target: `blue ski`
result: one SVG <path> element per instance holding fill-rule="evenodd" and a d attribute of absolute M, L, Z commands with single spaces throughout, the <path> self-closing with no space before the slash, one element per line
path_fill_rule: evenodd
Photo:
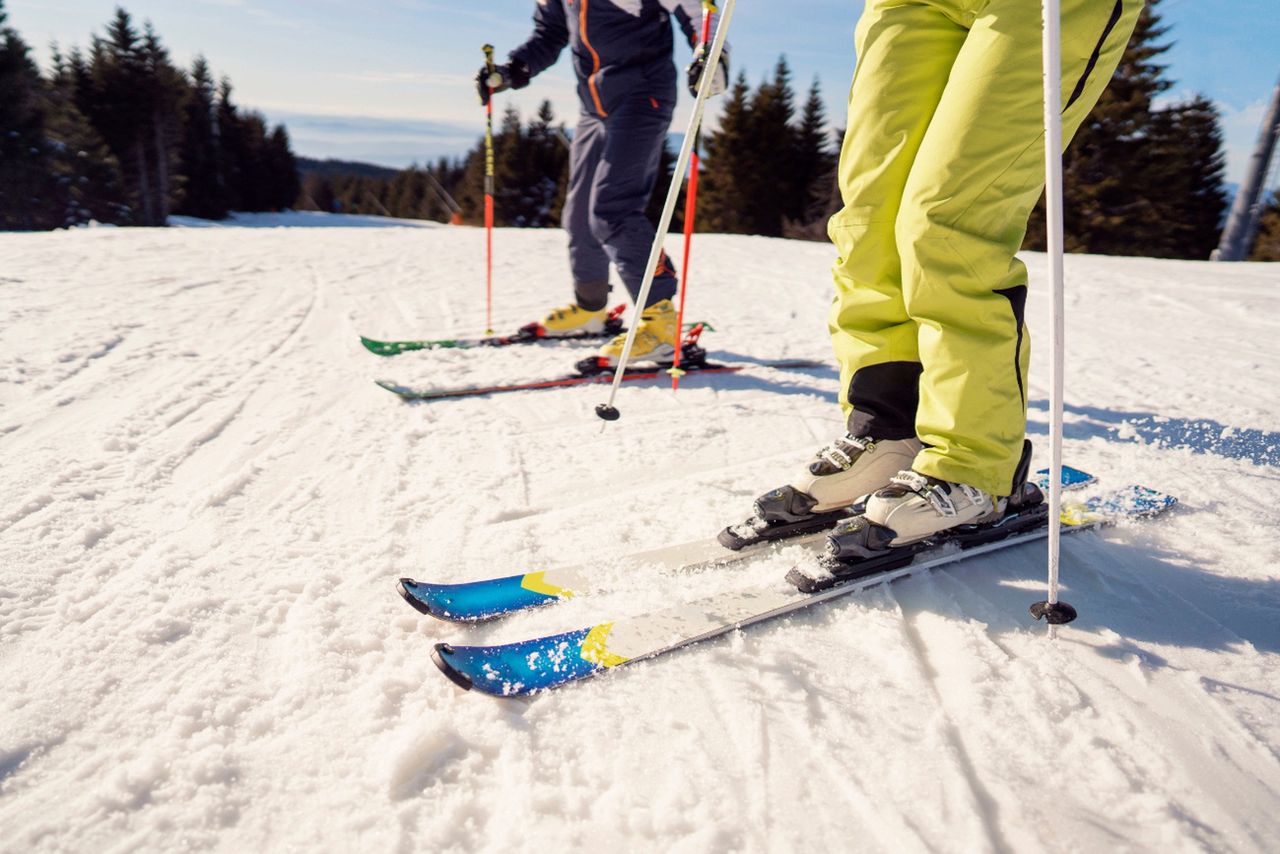
<path fill-rule="evenodd" d="M 969 539 L 950 539 L 891 550 L 883 557 L 853 565 L 849 575 L 807 593 L 797 586 L 795 576 L 812 577 L 798 568 L 788 574 L 788 582 L 738 590 L 650 613 L 540 638 L 492 646 L 459 646 L 437 643 L 432 660 L 458 686 L 497 696 L 519 696 L 557 687 L 613 668 L 654 657 L 761 622 L 870 587 L 968 558 L 1042 539 L 1049 532 L 1044 504 L 1016 513 Z M 1144 487 L 1130 487 L 1064 507 L 1060 522 L 1064 534 L 1087 530 L 1129 519 L 1153 516 L 1176 504 L 1175 498 Z"/>
<path fill-rule="evenodd" d="M 450 622 L 471 623 L 482 622 L 587 593 L 597 587 L 593 571 L 587 565 L 549 569 L 462 583 L 439 583 L 400 578 L 397 590 L 407 603 L 423 614 Z M 738 550 L 726 549 L 716 537 L 632 555 L 622 560 L 638 571 L 650 571 L 655 568 L 671 571 L 687 571 L 731 564 L 773 552 L 786 544 L 821 550 L 827 532 L 840 518 L 833 516 L 813 531 L 801 530 L 797 534 L 759 542 Z M 1096 482 L 1094 475 L 1064 465 L 1062 481 L 1065 490 L 1078 489 Z M 1039 471 L 1035 481 L 1042 491 L 1048 488 L 1048 469 Z"/>

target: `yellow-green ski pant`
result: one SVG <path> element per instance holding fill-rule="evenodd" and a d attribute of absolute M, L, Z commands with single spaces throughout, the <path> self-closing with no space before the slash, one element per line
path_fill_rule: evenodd
<path fill-rule="evenodd" d="M 1024 323 L 1027 277 L 1025 266 L 1015 258 L 1045 180 L 1041 4 L 1027 0 L 868 0 L 855 34 L 857 61 L 838 173 L 844 208 L 830 220 L 829 233 L 840 255 L 833 269 L 836 295 L 828 323 L 841 366 L 841 403 L 853 434 L 883 439 L 918 437 L 926 446 L 913 465 L 922 474 L 971 485 L 995 495 L 1008 495 L 1025 434 L 1029 340 Z M 1068 142 L 1094 105 L 1118 64 L 1142 8 L 1143 0 L 1062 0 L 1063 137 Z"/>

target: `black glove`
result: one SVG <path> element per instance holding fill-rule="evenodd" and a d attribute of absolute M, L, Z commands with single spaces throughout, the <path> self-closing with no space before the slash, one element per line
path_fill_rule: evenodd
<path fill-rule="evenodd" d="M 706 58 L 709 51 L 709 45 L 700 43 L 695 49 L 691 63 L 686 68 L 689 91 L 696 98 L 700 80 L 706 65 Z M 708 96 L 714 96 L 724 93 L 728 87 L 729 63 L 729 51 L 727 43 L 722 48 L 720 57 Z"/>
<path fill-rule="evenodd" d="M 490 73 L 488 65 L 481 67 L 476 76 L 477 88 L 482 105 L 487 105 L 489 100 L 491 91 L 495 93 L 511 89 L 521 89 L 529 84 L 530 78 L 527 66 L 519 61 L 501 65 L 495 65 Z"/>

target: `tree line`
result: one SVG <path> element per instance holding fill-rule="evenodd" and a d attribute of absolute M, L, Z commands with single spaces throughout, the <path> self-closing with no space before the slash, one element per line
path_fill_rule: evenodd
<path fill-rule="evenodd" d="M 1157 98 L 1173 85 L 1159 59 L 1169 48 L 1157 0 L 1150 0 L 1108 89 L 1075 137 L 1064 160 L 1067 247 L 1072 252 L 1205 259 L 1216 246 L 1227 203 L 1220 119 L 1213 104 L 1203 96 L 1161 105 Z M 829 125 L 816 79 L 799 107 L 786 58 L 780 58 L 770 77 L 753 90 L 740 71 L 723 105 L 718 127 L 704 135 L 697 221 L 698 231 L 825 239 L 827 220 L 841 205 L 835 174 L 841 131 Z M 331 209 L 449 221 L 454 213 L 437 187 L 456 200 L 462 222 L 482 224 L 484 147 L 480 141 L 465 157 L 407 171 L 390 179 L 349 176 L 312 176 L 308 204 Z M 495 138 L 496 220 L 500 225 L 542 227 L 557 226 L 567 184 L 568 138 L 546 102 L 526 125 L 514 109 L 507 109 Z M 1280 260 L 1280 208 L 1273 203 L 1265 219 L 1252 257 L 1259 260 Z M 655 222 L 668 186 L 674 157 L 669 146 L 663 153 L 663 172 L 648 210 Z M 1043 200 L 1032 217 L 1024 248 L 1044 249 Z M 672 229 L 681 229 L 681 203 Z"/>
<path fill-rule="evenodd" d="M 1149 0 L 1111 82 L 1073 140 L 1064 157 L 1065 244 L 1067 251 L 1206 260 L 1217 244 L 1227 204 L 1220 120 L 1215 107 L 1203 96 L 1158 107 L 1156 97 L 1173 86 L 1158 60 L 1172 45 L 1162 40 L 1168 30 L 1160 21 L 1159 0 Z M 1045 248 L 1043 198 L 1032 217 L 1026 247 Z"/>
<path fill-rule="evenodd" d="M 125 9 L 118 7 L 103 36 L 93 35 L 88 53 L 75 47 L 66 55 L 54 47 L 51 70 L 42 74 L 18 33 L 6 25 L 7 15 L 0 0 L 0 191 L 0 229 L 52 229 L 94 221 L 122 225 L 163 226 L 171 213 L 221 220 L 231 211 L 280 210 L 294 205 L 301 185 L 285 127 L 269 128 L 263 115 L 239 109 L 233 102 L 231 81 L 224 77 L 217 83 L 206 59 L 198 56 L 189 71 L 176 67 L 150 22 L 140 32 Z"/>
<path fill-rule="evenodd" d="M 773 79 L 751 93 L 743 75 L 738 78 L 719 128 L 704 138 L 697 221 L 699 231 L 801 236 L 838 201 L 833 194 L 835 155 L 833 137 L 826 123 L 819 85 L 814 81 L 801 116 L 796 120 L 788 63 L 780 58 Z M 429 167 L 414 166 L 390 177 L 315 169 L 304 179 L 300 206 L 319 210 L 462 222 L 474 225 L 483 224 L 485 151 L 482 138 L 466 155 L 457 159 L 443 158 Z M 545 101 L 527 123 L 513 106 L 507 107 L 493 136 L 495 185 L 495 223 L 502 227 L 558 227 L 567 191 L 570 137 L 563 123 L 558 123 L 549 102 Z M 659 179 L 647 209 L 651 218 L 657 222 L 677 158 L 669 139 L 661 152 Z M 675 230 L 683 229 L 683 198 L 670 225 Z"/>
<path fill-rule="evenodd" d="M 188 72 L 176 67 L 149 23 L 140 32 L 122 8 L 88 52 L 54 53 L 52 69 L 41 75 L 17 33 L 7 27 L 0 4 L 0 228 L 53 228 L 93 220 L 118 224 L 162 225 L 169 212 L 218 219 L 232 211 L 277 210 L 287 207 L 482 224 L 485 150 L 481 139 L 465 156 L 389 174 L 310 170 L 301 184 L 284 127 L 269 129 L 262 115 L 237 108 L 228 79 L 216 83 L 206 60 L 198 57 Z M 1150 0 L 1110 85 L 1068 149 L 1064 163 L 1067 247 L 1075 252 L 1203 259 L 1215 247 L 1227 202 L 1223 184 L 1222 134 L 1216 109 L 1204 96 L 1163 104 L 1158 97 L 1172 86 L 1159 59 L 1169 48 L 1156 0 Z M 799 105 L 785 56 L 755 89 L 740 71 L 722 105 L 719 126 L 703 135 L 697 230 L 825 240 L 826 220 L 841 206 L 835 175 L 841 131 L 829 125 L 816 78 Z M 506 110 L 494 135 L 497 224 L 505 226 L 558 227 L 567 187 L 569 133 L 545 101 L 527 123 L 513 107 Z M 1270 204 L 1252 253 L 1257 260 L 1280 260 L 1280 206 Z M 656 221 L 669 184 L 675 155 L 668 143 L 648 213 Z M 1044 248 L 1042 207 L 1031 218 L 1025 248 Z M 683 199 L 671 228 L 682 229 Z"/>

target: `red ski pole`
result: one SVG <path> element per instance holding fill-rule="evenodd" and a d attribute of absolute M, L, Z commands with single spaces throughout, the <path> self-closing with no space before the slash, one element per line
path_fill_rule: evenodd
<path fill-rule="evenodd" d="M 486 102 L 485 171 L 485 217 L 486 239 L 486 335 L 493 335 L 492 320 L 492 235 L 494 223 L 494 160 L 492 130 L 492 107 L 493 93 L 492 76 L 494 72 L 493 53 L 494 49 L 492 45 L 486 43 L 483 47 L 489 78 L 487 82 L 489 97 Z"/>
<path fill-rule="evenodd" d="M 681 269 L 682 273 L 676 335 L 676 347 L 672 366 L 668 371 L 672 378 L 672 391 L 678 390 L 679 378 L 685 374 L 679 367 L 683 348 L 683 320 L 689 280 L 689 266 L 696 208 L 696 196 L 700 161 L 698 152 L 700 137 L 700 129 L 695 135 L 691 156 L 691 163 L 686 192 L 686 201 L 684 217 L 684 237 L 683 256 Z M 710 27 L 714 6 L 704 0 L 700 45 L 705 49 L 710 40 Z"/>
<path fill-rule="evenodd" d="M 646 266 L 646 272 L 633 308 L 633 319 L 638 317 L 646 303 L 663 255 L 663 244 L 678 201 L 680 187 L 678 182 L 688 171 L 693 145 L 704 114 L 706 103 L 723 50 L 735 6 L 735 0 L 723 0 L 723 8 L 719 11 L 715 34 L 705 61 L 706 70 L 699 81 L 692 114 L 677 159 L 670 184 L 655 231 L 655 237 Z M 595 411 L 598 417 L 606 421 L 617 421 L 621 414 L 614 404 L 635 342 L 638 324 L 629 324 L 607 401 L 596 406 Z"/>

